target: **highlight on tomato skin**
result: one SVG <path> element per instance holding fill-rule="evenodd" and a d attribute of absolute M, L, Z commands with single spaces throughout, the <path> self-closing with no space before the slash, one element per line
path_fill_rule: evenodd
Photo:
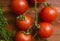
<path fill-rule="evenodd" d="M 12 0 L 11 7 L 13 11 L 14 11 L 16 15 L 19 15 L 25 13 L 28 9 L 28 2 L 25 0 Z"/>
<path fill-rule="evenodd" d="M 38 2 L 36 3 L 41 3 L 47 1 L 45 0 L 35 0 Z M 34 4 L 36 2 L 34 0 L 30 0 L 32 1 L 30 2 Z"/>
<path fill-rule="evenodd" d="M 24 34 L 24 31 L 18 31 L 15 36 L 15 41 L 32 41 L 32 35 L 30 34 Z"/>
<path fill-rule="evenodd" d="M 32 19 L 29 15 L 25 14 L 24 16 L 25 20 L 22 20 L 18 19 L 20 18 L 16 19 L 16 24 L 18 29 L 21 30 L 25 31 L 25 30 L 29 29 L 32 24 L 33 24 Z"/>
<path fill-rule="evenodd" d="M 40 27 L 37 32 L 38 32 L 38 36 L 41 38 L 46 38 L 50 37 L 53 33 L 53 29 L 54 27 L 49 23 L 45 22 L 41 22 L 40 24 L 39 22 Z"/>
<path fill-rule="evenodd" d="M 56 8 L 55 7 L 51 7 L 49 6 L 44 8 L 43 8 L 40 13 L 40 16 L 43 21 L 47 22 L 51 22 L 55 20 L 56 20 L 58 13 Z"/>

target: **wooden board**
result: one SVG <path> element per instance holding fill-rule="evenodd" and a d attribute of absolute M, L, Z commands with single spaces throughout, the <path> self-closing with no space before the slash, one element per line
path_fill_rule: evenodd
<path fill-rule="evenodd" d="M 47 39 L 50 41 L 60 41 L 60 0 L 46 0 L 48 4 L 49 3 L 51 6 L 55 6 L 56 7 L 58 11 L 58 15 L 57 19 L 53 22 L 51 23 L 54 27 L 54 32 L 52 36 Z M 15 14 L 14 16 L 10 7 L 11 2 L 10 4 L 11 0 L 0 0 L 1 5 L 2 4 L 4 11 L 5 9 L 6 15 L 5 16 L 10 20 L 14 21 L 15 17 Z M 14 29 L 15 28 L 14 24 L 10 24 L 10 26 L 7 26 Z M 14 31 L 12 30 L 10 29 L 10 31 Z M 12 18 L 13 16 L 13 20 Z M 13 21 L 13 23 L 14 23 L 14 22 Z"/>

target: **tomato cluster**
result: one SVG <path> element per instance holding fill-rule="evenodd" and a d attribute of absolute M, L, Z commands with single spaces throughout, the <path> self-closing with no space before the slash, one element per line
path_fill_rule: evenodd
<path fill-rule="evenodd" d="M 32 41 L 32 36 L 29 34 L 25 34 L 24 31 L 20 31 L 18 32 L 17 32 L 15 37 L 15 41 Z M 24 33 L 24 34 L 23 35 L 23 33 Z"/>
<path fill-rule="evenodd" d="M 29 28 L 32 24 L 32 19 L 29 15 L 25 14 L 24 16 L 23 14 L 24 20 L 21 19 L 20 21 L 20 18 L 17 18 L 16 20 L 16 24 L 20 30 L 25 30 L 29 29 Z"/>
<path fill-rule="evenodd" d="M 57 17 L 57 12 L 56 8 L 52 7 L 45 7 L 47 8 L 43 8 L 40 15 L 42 19 L 43 20 L 47 22 L 51 22 L 55 20 Z"/>
<path fill-rule="evenodd" d="M 28 4 L 26 0 L 13 0 L 12 3 L 11 7 L 16 14 L 19 15 L 24 13 L 28 8 Z"/>
<path fill-rule="evenodd" d="M 15 12 L 16 15 L 18 15 L 16 19 L 16 25 L 17 25 L 17 27 L 20 30 L 16 33 L 16 35 L 15 35 L 15 41 L 32 41 L 32 35 L 29 33 L 30 32 L 29 29 L 33 29 L 31 27 L 33 24 L 32 18 L 28 14 L 26 14 L 26 11 L 28 11 L 28 9 L 29 7 L 28 6 L 29 5 L 27 0 L 14 0 L 12 1 L 12 5 L 11 5 L 12 9 Z M 39 26 L 37 25 L 37 27 L 39 27 L 39 29 L 37 29 L 37 34 L 40 38 L 47 38 L 50 37 L 52 34 L 53 33 L 53 26 L 49 22 L 55 21 L 54 20 L 56 20 L 57 17 L 57 11 L 56 8 L 49 6 L 48 5 L 46 6 L 44 5 L 46 7 L 42 8 L 41 12 L 38 13 L 40 18 L 39 19 L 41 18 L 43 20 L 43 22 L 39 22 L 35 24 L 39 24 Z M 37 3 L 41 3 L 44 4 L 44 3 L 46 0 L 36 0 L 38 2 L 36 3 L 37 4 Z M 35 3 L 35 0 L 30 0 L 33 5 Z M 36 27 L 36 26 L 35 27 Z"/>

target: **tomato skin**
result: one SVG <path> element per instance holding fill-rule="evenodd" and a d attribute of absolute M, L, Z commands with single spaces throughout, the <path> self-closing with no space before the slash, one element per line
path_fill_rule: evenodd
<path fill-rule="evenodd" d="M 25 20 L 21 20 L 17 19 L 16 22 L 17 27 L 21 30 L 25 30 L 29 29 L 32 24 L 32 20 L 30 16 L 26 14 L 23 16 L 25 16 Z"/>
<path fill-rule="evenodd" d="M 13 11 L 18 15 L 23 14 L 28 8 L 28 4 L 26 0 L 13 0 L 12 3 L 12 5 L 11 6 Z"/>
<path fill-rule="evenodd" d="M 53 26 L 50 24 L 46 22 L 43 22 L 39 24 L 40 26 L 39 31 L 38 29 L 38 33 L 39 37 L 43 38 L 47 38 L 51 36 L 53 32 Z"/>
<path fill-rule="evenodd" d="M 50 7 L 47 7 L 43 8 L 40 14 L 40 15 L 43 21 L 44 20 L 46 22 L 51 22 L 55 20 L 56 20 L 57 16 L 57 12 L 56 8 Z"/>
<path fill-rule="evenodd" d="M 15 37 L 15 41 L 32 41 L 32 37 L 31 34 L 24 34 L 24 31 L 20 31 L 16 33 Z"/>
<path fill-rule="evenodd" d="M 47 1 L 45 0 L 36 0 L 38 3 Z M 32 3 L 34 3 L 34 0 L 31 0 Z"/>

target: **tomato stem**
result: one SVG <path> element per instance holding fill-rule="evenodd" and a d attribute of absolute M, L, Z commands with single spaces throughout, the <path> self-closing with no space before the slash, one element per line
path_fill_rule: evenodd
<path fill-rule="evenodd" d="M 38 20 L 38 14 L 36 9 L 37 7 L 37 1 L 35 0 L 35 25 L 38 30 L 40 26 L 39 27 Z"/>
<path fill-rule="evenodd" d="M 38 19 L 38 14 L 36 9 L 37 7 L 37 0 L 35 0 L 35 24 L 36 28 L 39 28 Z M 37 35 L 37 31 L 36 31 L 33 37 L 33 40 Z"/>
<path fill-rule="evenodd" d="M 37 8 L 37 4 L 36 0 L 35 1 L 35 22 L 36 24 L 38 20 L 37 17 L 38 19 L 36 8 Z"/>
<path fill-rule="evenodd" d="M 33 40 L 37 35 L 37 30 L 33 37 Z"/>
<path fill-rule="evenodd" d="M 41 41 L 41 38 L 37 35 L 38 40 Z"/>
<path fill-rule="evenodd" d="M 48 41 L 46 38 L 45 41 Z"/>
<path fill-rule="evenodd" d="M 49 5 L 45 2 L 43 3 L 44 7 L 47 7 Z"/>

